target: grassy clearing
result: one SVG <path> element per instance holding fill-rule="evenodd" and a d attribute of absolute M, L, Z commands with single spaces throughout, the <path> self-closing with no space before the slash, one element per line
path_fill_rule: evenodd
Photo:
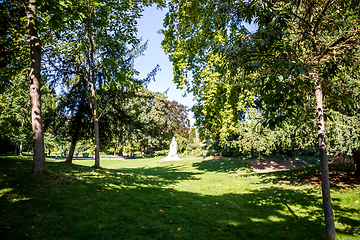
<path fill-rule="evenodd" d="M 187 158 L 183 161 L 163 162 L 158 159 L 101 160 L 102 169 L 93 169 L 94 160 L 77 160 L 71 165 L 52 159 L 47 161 L 47 172 L 43 175 L 31 175 L 31 158 L 6 157 L 0 159 L 0 235 L 2 239 L 231 239 L 324 239 L 325 227 L 323 221 L 321 193 L 321 187 L 297 182 L 303 177 L 319 170 L 314 168 L 284 172 L 261 174 L 255 174 L 249 170 L 249 161 L 244 159 L 228 159 L 206 160 L 199 158 Z M 345 189 L 337 188 L 332 189 L 332 194 L 338 239 L 360 239 L 360 188 L 354 187 Z"/>

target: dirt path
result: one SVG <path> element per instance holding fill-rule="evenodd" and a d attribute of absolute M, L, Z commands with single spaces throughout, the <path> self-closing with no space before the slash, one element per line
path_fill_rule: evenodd
<path fill-rule="evenodd" d="M 302 168 L 308 165 L 306 162 L 298 159 L 281 160 L 276 158 L 272 158 L 264 161 L 261 161 L 257 160 L 250 169 L 258 173 L 262 173 L 280 171 L 290 170 L 295 169 Z"/>

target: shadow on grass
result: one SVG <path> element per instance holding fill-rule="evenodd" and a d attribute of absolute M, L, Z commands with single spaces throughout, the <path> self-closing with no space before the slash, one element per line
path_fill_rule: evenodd
<path fill-rule="evenodd" d="M 31 161 L 14 159 L 0 160 L 0 194 L 0 235 L 4 239 L 151 239 L 307 239 L 323 239 L 324 228 L 321 213 L 318 212 L 321 207 L 321 198 L 317 195 L 308 194 L 304 192 L 274 187 L 259 186 L 259 188 L 243 194 L 226 194 L 219 196 L 212 196 L 174 190 L 171 186 L 177 182 L 197 179 L 197 175 L 190 172 L 182 172 L 173 167 L 161 167 L 141 169 L 122 169 L 118 170 L 98 169 L 61 163 L 47 163 L 48 173 L 41 175 L 30 175 Z M 302 210 L 307 212 L 309 216 L 303 217 L 293 209 L 295 204 L 300 205 Z"/>

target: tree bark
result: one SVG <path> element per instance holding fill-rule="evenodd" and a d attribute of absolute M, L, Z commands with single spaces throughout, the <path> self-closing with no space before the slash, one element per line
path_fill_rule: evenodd
<path fill-rule="evenodd" d="M 73 156 L 75 151 L 77 140 L 78 142 L 80 128 L 81 122 L 81 114 L 82 113 L 78 112 L 75 117 L 76 118 L 75 121 L 74 131 L 72 135 L 71 147 L 70 145 L 70 147 L 68 156 L 65 162 L 71 164 L 72 162 Z"/>
<path fill-rule="evenodd" d="M 359 149 L 353 149 L 352 154 L 353 152 L 353 158 L 355 166 L 355 173 L 353 173 L 357 176 L 360 176 L 360 153 Z"/>
<path fill-rule="evenodd" d="M 118 156 L 121 156 L 122 158 L 123 154 L 123 149 L 120 145 L 119 150 Z"/>
<path fill-rule="evenodd" d="M 141 144 L 141 157 L 144 158 L 145 156 L 145 143 L 143 142 L 139 143 Z"/>
<path fill-rule="evenodd" d="M 44 172 L 45 170 L 45 160 L 44 143 L 42 123 L 41 112 L 41 102 L 40 83 L 41 55 L 41 45 L 36 26 L 36 13 L 37 9 L 36 4 L 36 0 L 30 0 L 28 7 L 26 10 L 28 19 L 28 32 L 30 40 L 31 63 L 30 70 L 30 90 L 31 112 L 32 121 L 33 139 L 33 148 L 34 152 L 33 159 L 33 173 Z"/>
<path fill-rule="evenodd" d="M 97 102 L 96 98 L 95 89 L 94 83 L 91 83 L 90 86 L 92 101 L 92 111 L 94 123 L 95 142 L 95 167 L 100 167 L 99 150 L 99 122 L 97 110 Z"/>
<path fill-rule="evenodd" d="M 325 218 L 326 230 L 326 238 L 332 240 L 336 239 L 336 234 L 334 222 L 334 218 L 331 201 L 330 194 L 329 172 L 328 165 L 327 156 L 326 152 L 327 152 L 325 140 L 325 128 L 323 110 L 323 97 L 322 86 L 318 82 L 315 88 L 316 102 L 317 124 L 318 135 L 319 149 L 320 160 L 321 174 L 322 188 L 323 206 Z M 318 75 L 315 75 L 316 79 L 318 79 Z"/>
<path fill-rule="evenodd" d="M 99 121 L 96 117 L 96 119 L 94 119 L 94 123 L 95 139 L 95 167 L 100 167 L 99 150 Z"/>
<path fill-rule="evenodd" d="M 23 148 L 23 143 L 21 140 L 19 148 L 19 156 L 23 156 L 22 152 Z"/>

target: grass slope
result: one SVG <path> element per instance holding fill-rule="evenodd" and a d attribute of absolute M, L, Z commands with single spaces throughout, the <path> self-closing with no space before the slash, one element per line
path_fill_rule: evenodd
<path fill-rule="evenodd" d="M 47 159 L 47 172 L 42 175 L 31 175 L 31 158 L 6 157 L 0 159 L 0 239 L 198 239 L 297 239 L 301 240 L 324 239 L 325 229 L 322 210 L 321 187 L 299 181 L 311 173 L 317 172 L 318 168 L 310 168 L 286 172 L 255 174 L 249 170 L 249 161 L 242 159 L 227 159 L 205 160 L 201 158 L 187 158 L 183 161 L 163 162 L 158 159 L 112 160 L 101 160 L 102 169 L 92 168 L 93 160 L 76 160 L 70 165 L 59 161 Z M 349 188 L 332 188 L 332 199 L 338 239 L 360 239 L 360 193 L 359 184 Z"/>

